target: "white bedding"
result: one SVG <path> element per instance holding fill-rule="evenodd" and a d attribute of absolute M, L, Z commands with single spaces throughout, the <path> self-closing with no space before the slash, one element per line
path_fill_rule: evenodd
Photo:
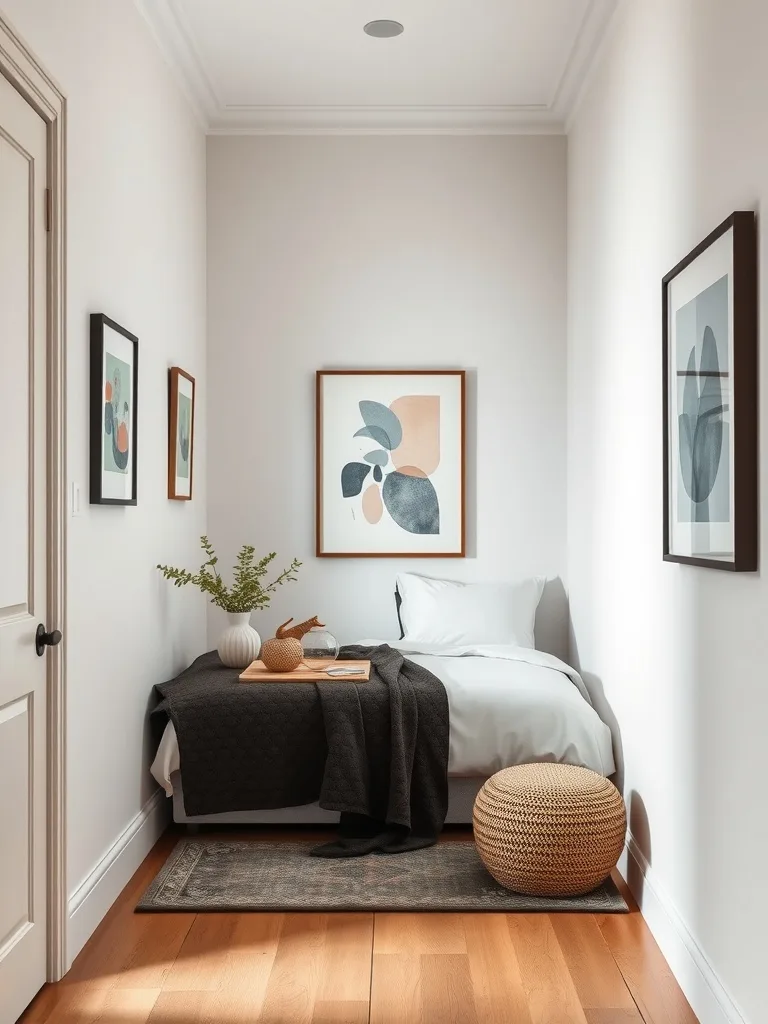
<path fill-rule="evenodd" d="M 449 776 L 488 776 L 507 766 L 537 761 L 553 761 L 585 766 L 607 777 L 615 771 L 610 730 L 593 709 L 579 673 L 549 654 L 525 648 L 496 645 L 469 647 L 432 647 L 391 640 L 392 645 L 439 677 L 447 690 L 450 712 Z M 170 775 L 181 768 L 177 738 L 173 724 L 168 722 L 150 771 L 169 797 L 174 793 Z M 365 640 L 365 646 L 381 643 Z"/>

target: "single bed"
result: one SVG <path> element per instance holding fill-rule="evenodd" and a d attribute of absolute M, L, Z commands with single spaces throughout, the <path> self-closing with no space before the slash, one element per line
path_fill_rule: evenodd
<path fill-rule="evenodd" d="M 446 688 L 450 713 L 449 780 L 448 823 L 471 823 L 474 798 L 485 780 L 501 768 L 523 763 L 551 761 L 585 766 L 607 777 L 615 771 L 610 730 L 595 712 L 580 676 L 569 666 L 545 652 L 508 645 L 430 646 L 390 640 L 390 644 L 437 676 Z M 242 824 L 333 823 L 339 815 L 313 804 L 296 807 L 187 816 L 184 809 L 182 774 L 178 743 L 173 724 L 168 721 L 150 771 L 173 802 L 174 820 L 181 823 Z M 375 645 L 383 641 L 365 640 L 364 645 Z"/>

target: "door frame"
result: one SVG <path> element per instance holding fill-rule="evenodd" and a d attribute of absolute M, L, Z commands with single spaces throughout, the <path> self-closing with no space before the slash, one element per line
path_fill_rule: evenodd
<path fill-rule="evenodd" d="M 66 535 L 67 518 L 66 459 L 66 100 L 62 91 L 2 14 L 0 14 L 0 72 L 41 116 L 48 126 L 48 290 L 47 323 L 48 346 L 47 387 L 48 411 L 47 463 L 48 499 L 47 526 L 48 566 L 47 629 L 61 629 L 65 643 L 47 650 L 47 780 L 47 981 L 58 981 L 70 966 L 67 957 L 66 787 Z"/>

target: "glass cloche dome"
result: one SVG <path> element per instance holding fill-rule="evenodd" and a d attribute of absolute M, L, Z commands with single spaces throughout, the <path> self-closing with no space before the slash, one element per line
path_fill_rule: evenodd
<path fill-rule="evenodd" d="M 339 651 L 339 643 L 332 633 L 323 627 L 315 627 L 303 636 L 301 641 L 304 654 L 304 663 L 312 670 L 321 671 L 328 667 L 337 659 Z"/>

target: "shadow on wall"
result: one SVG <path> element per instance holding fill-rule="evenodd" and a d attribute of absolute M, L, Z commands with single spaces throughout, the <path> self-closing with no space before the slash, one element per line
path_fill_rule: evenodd
<path fill-rule="evenodd" d="M 611 705 L 607 699 L 602 681 L 599 677 L 592 673 L 585 671 L 581 668 L 578 647 L 575 637 L 572 620 L 568 612 L 569 652 L 570 663 L 581 675 L 593 705 L 598 715 L 611 731 L 613 752 L 616 769 L 611 780 L 623 796 L 625 775 L 623 746 L 620 725 Z"/>
<path fill-rule="evenodd" d="M 534 630 L 537 649 L 553 655 L 564 661 L 568 662 L 568 600 L 562 580 L 558 577 L 548 580 L 545 584 L 536 614 Z"/>
<path fill-rule="evenodd" d="M 631 790 L 627 800 L 629 832 L 640 851 L 650 866 L 652 858 L 652 847 L 649 820 L 644 801 L 637 791 Z M 630 855 L 627 866 L 627 881 L 638 903 L 642 907 L 644 876 L 635 858 Z"/>
<path fill-rule="evenodd" d="M 572 623 L 569 616 L 570 630 L 570 650 L 571 664 L 580 672 L 596 712 L 611 731 L 613 751 L 616 770 L 611 780 L 619 791 L 624 796 L 625 769 L 622 737 L 618 720 L 606 696 L 601 679 L 594 674 L 582 670 L 579 663 L 578 649 L 573 631 Z M 633 788 L 625 798 L 627 810 L 628 832 L 650 866 L 652 860 L 652 846 L 649 820 L 645 804 L 639 793 Z M 635 858 L 629 855 L 627 862 L 627 882 L 638 903 L 642 907 L 644 876 Z"/>
<path fill-rule="evenodd" d="M 606 697 L 602 681 L 594 674 L 579 670 L 591 699 L 594 708 L 600 718 L 609 728 L 611 732 L 614 759 L 616 770 L 611 780 L 619 791 L 623 794 L 625 772 L 624 771 L 624 761 L 623 746 L 620 727 L 612 707 Z"/>

